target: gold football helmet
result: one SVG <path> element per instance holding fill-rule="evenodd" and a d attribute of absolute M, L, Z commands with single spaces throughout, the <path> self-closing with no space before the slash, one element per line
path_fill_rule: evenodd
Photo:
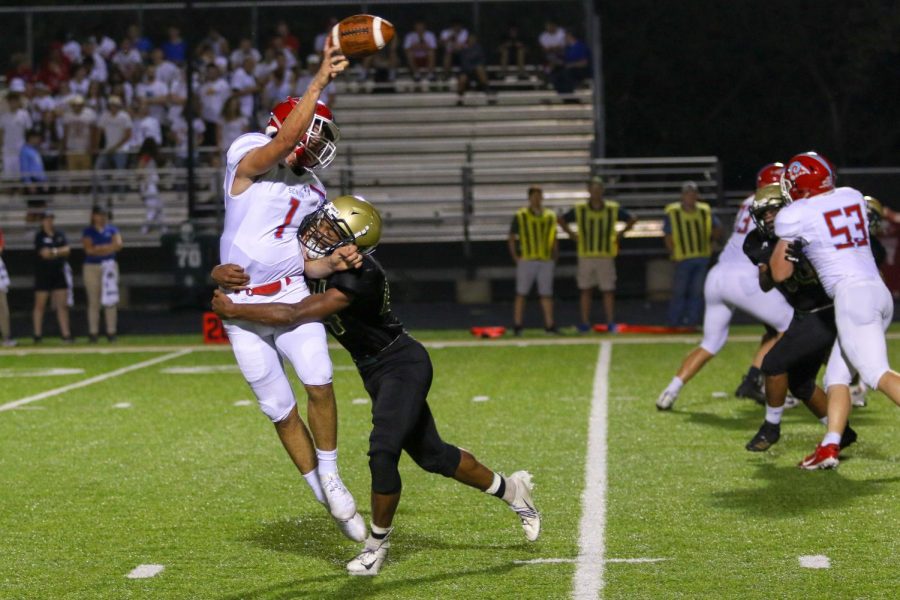
<path fill-rule="evenodd" d="M 779 183 L 765 185 L 757 190 L 753 201 L 749 210 L 751 217 L 760 233 L 767 237 L 772 237 L 774 234 L 774 218 L 767 224 L 765 216 L 771 209 L 775 214 L 779 210 L 784 207 L 785 203 L 780 184 Z"/>
<path fill-rule="evenodd" d="M 355 244 L 361 253 L 366 254 L 372 252 L 380 241 L 382 226 L 381 216 L 376 208 L 362 197 L 349 195 L 344 195 L 324 204 L 317 210 L 304 218 L 299 229 L 298 236 L 310 259 L 319 258 L 330 254 L 340 247 Z"/>
<path fill-rule="evenodd" d="M 871 235 L 877 235 L 881 233 L 884 214 L 884 210 L 880 201 L 873 197 L 869 196 L 863 196 L 867 204 L 867 215 L 869 223 L 869 231 Z"/>

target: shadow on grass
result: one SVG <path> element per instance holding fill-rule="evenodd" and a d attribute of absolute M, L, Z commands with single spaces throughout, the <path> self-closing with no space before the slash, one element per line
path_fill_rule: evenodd
<path fill-rule="evenodd" d="M 779 466 L 769 463 L 755 465 L 757 470 L 752 478 L 765 484 L 761 487 L 740 488 L 712 493 L 711 503 L 714 507 L 740 511 L 752 516 L 764 516 L 776 519 L 794 517 L 811 512 L 820 512 L 840 510 L 865 497 L 883 493 L 885 486 L 900 481 L 900 477 L 881 479 L 853 480 L 844 478 L 839 471 L 833 470 L 812 472 L 799 469 L 795 466 Z"/>
<path fill-rule="evenodd" d="M 742 414 L 738 415 L 725 416 L 711 412 L 702 412 L 690 410 L 678 410 L 677 408 L 672 411 L 674 415 L 682 415 L 688 423 L 713 427 L 719 429 L 755 431 L 764 416 L 764 409 L 755 403 L 748 403 L 745 411 L 742 406 Z"/>

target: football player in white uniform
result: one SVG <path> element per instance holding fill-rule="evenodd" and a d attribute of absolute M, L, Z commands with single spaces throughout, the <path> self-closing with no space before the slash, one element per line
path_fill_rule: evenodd
<path fill-rule="evenodd" d="M 751 194 L 741 205 L 734 224 L 733 231 L 715 266 L 708 272 L 704 287 L 705 307 L 702 343 L 688 354 L 675 376 L 657 399 L 656 405 L 659 410 L 670 410 L 682 387 L 695 375 L 721 350 L 727 340 L 729 325 L 735 309 L 739 309 L 780 333 L 786 330 L 793 316 L 793 310 L 779 292 L 763 292 L 759 287 L 757 269 L 743 252 L 744 239 L 754 226 L 749 210 L 755 196 Z M 760 365 L 765 354 L 778 338 L 774 335 L 765 336 L 756 354 L 748 377 L 761 380 Z M 757 176 L 757 187 L 760 188 L 779 179 L 784 165 L 773 163 L 762 168 Z M 760 393 L 759 402 L 765 397 Z"/>
<path fill-rule="evenodd" d="M 864 383 L 883 392 L 900 406 L 900 375 L 889 367 L 884 333 L 891 321 L 893 313 L 893 299 L 881 278 L 870 247 L 866 200 L 859 191 L 849 187 L 835 188 L 835 169 L 826 158 L 811 151 L 795 156 L 789 161 L 782 177 L 782 190 L 788 205 L 777 214 L 774 231 L 779 239 L 770 262 L 774 281 L 781 282 L 792 276 L 797 255 L 802 252 L 815 268 L 826 292 L 834 301 L 838 338 L 827 364 L 824 382 L 829 397 L 827 434 L 814 453 L 805 458 L 799 466 L 807 469 L 834 468 L 838 463 L 840 437 L 850 412 L 849 385 L 852 370 L 858 371 Z"/>
<path fill-rule="evenodd" d="M 274 108 L 265 133 L 248 133 L 237 138 L 228 150 L 225 180 L 225 221 L 220 243 L 221 261 L 240 265 L 251 283 L 232 293 L 235 303 L 297 302 L 309 294 L 303 271 L 313 277 L 329 276 L 334 270 L 358 266 L 362 259 L 354 247 L 337 257 L 305 262 L 298 248 L 297 231 L 302 219 L 325 202 L 325 190 L 313 171 L 327 166 L 333 158 L 339 133 L 330 110 L 317 100 L 323 88 L 349 64 L 338 48 L 328 43 L 321 66 L 302 98 L 289 98 Z M 317 500 L 326 506 L 346 536 L 360 542 L 366 538 L 365 524 L 337 471 L 337 423 L 331 364 L 323 326 L 317 322 L 295 327 L 269 327 L 238 320 L 224 322 L 239 368 L 253 391 L 263 412 L 270 418 L 285 449 L 313 491 Z M 299 416 L 294 396 L 281 359 L 287 358 L 307 390 L 309 431 Z"/>

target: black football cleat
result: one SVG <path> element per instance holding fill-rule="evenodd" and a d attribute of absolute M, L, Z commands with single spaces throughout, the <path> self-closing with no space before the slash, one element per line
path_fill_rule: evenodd
<path fill-rule="evenodd" d="M 745 377 L 739 386 L 736 390 L 734 395 L 739 398 L 747 398 L 752 399 L 758 403 L 758 404 L 765 405 L 766 401 L 766 397 L 761 379 Z"/>
<path fill-rule="evenodd" d="M 765 421 L 758 431 L 755 435 L 745 446 L 748 451 L 755 452 L 762 452 L 766 451 L 780 439 L 780 424 L 775 424 Z"/>
<path fill-rule="evenodd" d="M 856 442 L 858 436 L 856 432 L 852 429 L 848 423 L 842 435 L 839 446 L 841 450 L 851 445 Z"/>

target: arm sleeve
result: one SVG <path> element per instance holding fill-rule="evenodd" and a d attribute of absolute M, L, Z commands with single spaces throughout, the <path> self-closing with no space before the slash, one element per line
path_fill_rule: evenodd
<path fill-rule="evenodd" d="M 332 275 L 329 279 L 328 288 L 335 288 L 349 295 L 356 296 L 374 292 L 379 285 L 381 276 L 378 269 L 370 265 L 365 265 L 359 269 L 354 269 L 338 272 Z"/>
<path fill-rule="evenodd" d="M 229 170 L 234 171 L 240 162 L 251 150 L 269 144 L 270 138 L 262 133 L 249 133 L 241 136 L 236 139 L 229 148 L 227 152 L 227 166 Z"/>
<path fill-rule="evenodd" d="M 791 205 L 778 212 L 775 221 L 775 232 L 776 236 L 789 242 L 800 237 L 803 231 L 803 221 L 800 207 L 795 205 Z"/>

